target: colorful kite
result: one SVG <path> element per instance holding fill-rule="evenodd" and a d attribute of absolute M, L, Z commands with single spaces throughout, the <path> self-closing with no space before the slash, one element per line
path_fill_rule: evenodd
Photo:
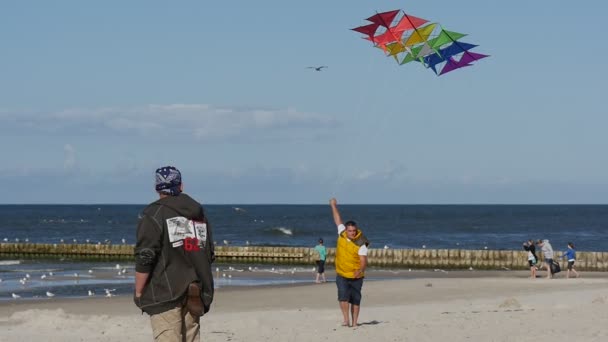
<path fill-rule="evenodd" d="M 466 34 L 445 30 L 439 23 L 431 23 L 427 20 L 410 15 L 401 10 L 394 10 L 376 14 L 366 19 L 370 24 L 357 27 L 351 30 L 364 34 L 363 38 L 372 42 L 374 46 L 382 50 L 386 56 L 392 57 L 397 63 L 401 65 L 411 62 L 419 62 L 425 67 L 430 69 L 439 76 L 461 68 L 471 66 L 473 62 L 490 56 L 470 51 L 478 45 L 458 41 L 467 35 Z"/>

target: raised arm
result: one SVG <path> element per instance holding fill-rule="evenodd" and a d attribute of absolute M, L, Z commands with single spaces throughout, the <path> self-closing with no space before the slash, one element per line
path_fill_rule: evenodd
<path fill-rule="evenodd" d="M 335 198 L 331 198 L 333 199 L 330 199 L 330 204 L 332 211 L 333 218 L 336 225 L 337 226 L 341 225 L 342 224 L 342 220 L 339 213 L 337 206 L 337 201 Z"/>

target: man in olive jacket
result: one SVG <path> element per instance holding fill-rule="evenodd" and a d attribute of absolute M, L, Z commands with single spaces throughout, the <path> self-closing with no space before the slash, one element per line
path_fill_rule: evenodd
<path fill-rule="evenodd" d="M 213 297 L 213 280 L 211 267 L 214 257 L 211 229 L 201 204 L 182 192 L 183 188 L 180 171 L 170 165 L 156 170 L 156 190 L 160 198 L 146 207 L 141 214 L 137 230 L 137 243 L 135 249 L 136 268 L 134 301 L 140 309 L 150 315 L 153 334 L 155 341 L 199 341 L 200 329 L 200 316 L 209 310 Z M 198 305 L 201 310 L 191 310 L 192 305 Z"/>

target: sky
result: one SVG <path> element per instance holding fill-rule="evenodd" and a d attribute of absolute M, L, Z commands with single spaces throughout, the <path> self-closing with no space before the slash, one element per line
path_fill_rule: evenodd
<path fill-rule="evenodd" d="M 22 1 L 0 1 L 0 171 L 3 179 L 1 204 L 32 204 L 147 203 L 154 200 L 154 169 L 166 165 L 176 166 L 182 173 L 186 192 L 206 204 L 326 204 L 332 196 L 342 203 L 384 204 L 608 204 L 607 117 L 605 107 L 608 46 L 601 41 L 607 4 L 600 1 L 447 1 L 398 1 L 378 0 L 320 1 L 239 0 L 227 1 Z M 469 34 L 461 40 L 480 45 L 472 51 L 492 55 L 469 67 L 438 77 L 420 64 L 398 65 L 350 28 L 366 24 L 365 17 L 395 9 L 441 24 L 448 30 Z M 318 73 L 307 66 L 329 66 Z"/>

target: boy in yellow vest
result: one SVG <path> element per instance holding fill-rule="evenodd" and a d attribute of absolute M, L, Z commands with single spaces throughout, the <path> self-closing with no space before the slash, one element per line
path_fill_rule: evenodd
<path fill-rule="evenodd" d="M 343 326 L 351 326 L 356 327 L 360 310 L 361 294 L 365 269 L 367 265 L 367 255 L 369 242 L 358 228 L 354 221 L 348 221 L 343 224 L 337 206 L 337 201 L 333 197 L 330 201 L 333 217 L 338 230 L 338 235 L 335 260 L 336 274 L 336 282 L 338 290 L 338 300 L 343 316 Z M 352 316 L 352 325 L 350 325 L 349 310 Z"/>

